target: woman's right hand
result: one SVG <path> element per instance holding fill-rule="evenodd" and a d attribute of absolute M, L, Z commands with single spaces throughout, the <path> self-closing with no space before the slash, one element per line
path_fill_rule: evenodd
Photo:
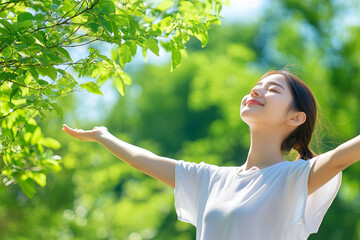
<path fill-rule="evenodd" d="M 95 127 L 91 130 L 85 130 L 87 131 L 80 129 L 73 129 L 69 127 L 65 124 L 63 124 L 63 126 L 62 130 L 67 133 L 71 136 L 78 139 L 83 141 L 98 142 L 99 137 L 101 137 L 101 135 L 108 133 L 108 129 L 106 127 L 102 126 L 98 127 L 98 126 Z"/>

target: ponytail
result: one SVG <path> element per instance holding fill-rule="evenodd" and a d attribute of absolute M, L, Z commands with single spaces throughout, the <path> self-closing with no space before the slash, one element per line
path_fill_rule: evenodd
<path fill-rule="evenodd" d="M 299 154 L 296 160 L 301 159 L 308 160 L 316 156 L 316 155 L 308 146 L 300 147 L 294 146 L 294 148 Z"/>

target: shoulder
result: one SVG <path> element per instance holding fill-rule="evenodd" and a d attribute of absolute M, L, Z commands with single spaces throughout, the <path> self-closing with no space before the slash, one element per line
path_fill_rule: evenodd
<path fill-rule="evenodd" d="M 311 167 L 311 163 L 310 160 L 299 159 L 297 160 L 291 161 L 287 161 L 279 166 L 277 172 L 287 178 L 294 178 L 296 179 L 301 178 L 304 176 L 308 175 L 309 172 Z"/>

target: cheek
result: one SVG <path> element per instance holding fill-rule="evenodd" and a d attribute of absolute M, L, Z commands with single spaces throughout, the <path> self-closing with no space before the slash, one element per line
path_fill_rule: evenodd
<path fill-rule="evenodd" d="M 271 99 L 274 101 L 269 101 L 267 106 L 269 111 L 268 110 L 268 114 L 272 115 L 275 118 L 283 120 L 285 118 L 286 118 L 287 113 L 289 104 L 288 99 L 284 99 L 278 98 L 276 99 Z"/>
<path fill-rule="evenodd" d="M 241 105 L 244 105 L 246 100 L 247 100 L 249 95 L 247 95 L 243 97 L 241 103 Z"/>

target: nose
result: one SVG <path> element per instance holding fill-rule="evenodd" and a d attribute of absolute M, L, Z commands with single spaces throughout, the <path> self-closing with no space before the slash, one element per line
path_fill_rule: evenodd
<path fill-rule="evenodd" d="M 260 89 L 254 88 L 251 90 L 250 96 L 253 97 L 253 96 L 260 97 L 261 95 L 260 91 L 258 90 Z"/>

